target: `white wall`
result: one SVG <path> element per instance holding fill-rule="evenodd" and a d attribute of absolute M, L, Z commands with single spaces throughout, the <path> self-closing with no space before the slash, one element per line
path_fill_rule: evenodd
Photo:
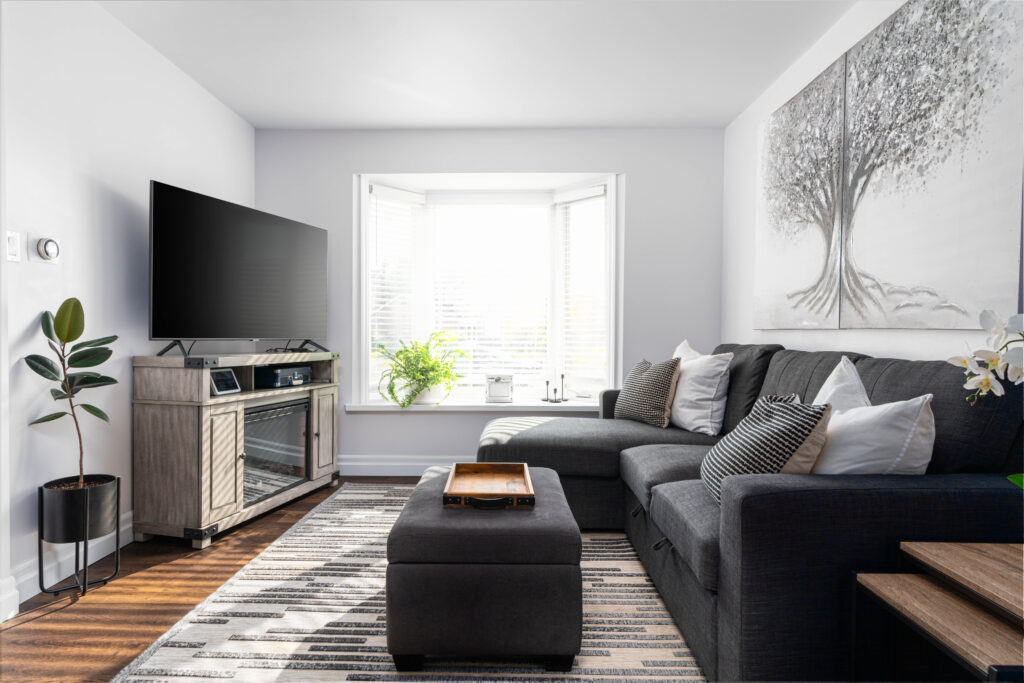
<path fill-rule="evenodd" d="M 722 281 L 722 337 L 726 340 L 740 342 L 778 342 L 789 348 L 813 350 L 828 349 L 857 351 L 877 356 L 890 356 L 917 359 L 941 359 L 963 352 L 965 341 L 981 345 L 985 336 L 982 332 L 919 330 L 753 330 L 754 258 L 758 136 L 760 127 L 771 113 L 796 94 L 828 66 L 901 6 L 904 0 L 862 0 L 853 7 L 757 99 L 726 128 L 724 146 L 724 218 Z"/>
<path fill-rule="evenodd" d="M 349 401 L 350 378 L 344 375 L 352 355 L 352 299 L 353 175 L 360 173 L 503 172 L 614 172 L 624 174 L 624 326 L 623 359 L 626 370 L 641 358 L 666 359 L 681 339 L 688 337 L 697 348 L 709 351 L 719 340 L 719 277 L 721 209 L 722 131 L 707 129 L 669 129 L 661 130 L 307 131 L 258 131 L 256 137 L 256 207 L 330 230 L 331 275 L 330 348 L 342 352 L 342 403 Z M 342 472 L 389 474 L 422 470 L 423 465 L 473 457 L 481 428 L 495 413 L 399 414 L 342 413 L 341 420 Z"/>
<path fill-rule="evenodd" d="M 62 245 L 61 263 L 55 266 L 29 261 L 5 264 L 6 333 L 10 346 L 4 373 L 9 373 L 10 401 L 3 400 L 0 417 L 10 425 L 10 451 L 0 447 L 0 474 L 11 499 L 11 561 L 22 601 L 36 592 L 36 487 L 51 479 L 77 473 L 77 452 L 72 423 L 66 419 L 29 428 L 27 422 L 54 409 L 46 381 L 30 372 L 21 359 L 28 353 L 49 353 L 37 326 L 41 310 L 54 310 L 66 296 L 79 296 L 86 310 L 86 336 L 121 335 L 104 370 L 122 383 L 93 391 L 90 399 L 110 413 L 111 426 L 85 416 L 86 472 L 121 475 L 123 521 L 130 522 L 131 482 L 130 356 L 154 353 L 160 346 L 148 340 L 148 187 L 151 177 L 250 206 L 254 199 L 254 129 L 93 2 L 3 2 L 2 7 L 3 142 L 5 191 L 4 229 L 57 237 Z M 45 574 L 48 582 L 70 573 L 67 545 L 61 555 L 50 552 L 49 561 L 60 563 Z"/>

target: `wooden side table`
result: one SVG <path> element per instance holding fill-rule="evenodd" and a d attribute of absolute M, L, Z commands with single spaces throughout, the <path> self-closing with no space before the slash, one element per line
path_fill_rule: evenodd
<path fill-rule="evenodd" d="M 900 546 L 902 552 L 926 573 L 856 574 L 856 586 L 858 593 L 870 596 L 944 652 L 979 680 L 1024 680 L 1024 544 L 903 542 Z M 851 647 L 856 659 L 857 645 L 855 641 Z M 855 659 L 852 672 L 856 676 L 857 667 Z"/>

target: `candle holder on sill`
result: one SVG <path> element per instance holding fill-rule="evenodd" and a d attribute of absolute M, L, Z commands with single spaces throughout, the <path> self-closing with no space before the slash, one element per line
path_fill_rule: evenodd
<path fill-rule="evenodd" d="M 564 386 L 564 381 L 565 375 L 564 372 L 561 376 L 562 399 L 558 397 L 559 389 L 554 389 L 553 392 L 554 396 L 549 398 L 550 380 L 546 380 L 546 394 L 542 401 L 553 403 L 561 403 L 570 401 L 565 397 Z"/>

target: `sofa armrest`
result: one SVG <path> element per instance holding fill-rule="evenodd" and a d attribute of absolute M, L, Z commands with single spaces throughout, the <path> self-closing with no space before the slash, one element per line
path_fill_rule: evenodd
<path fill-rule="evenodd" d="M 614 418 L 614 412 L 615 406 L 620 390 L 616 389 L 610 389 L 600 392 L 599 399 L 599 418 L 610 419 Z"/>
<path fill-rule="evenodd" d="M 736 475 L 722 480 L 719 595 L 719 676 L 724 680 L 803 679 L 834 680 L 848 675 L 854 573 L 895 571 L 900 568 L 899 541 L 1023 542 L 1024 527 L 1024 492 L 998 474 L 925 475 L 921 476 Z"/>

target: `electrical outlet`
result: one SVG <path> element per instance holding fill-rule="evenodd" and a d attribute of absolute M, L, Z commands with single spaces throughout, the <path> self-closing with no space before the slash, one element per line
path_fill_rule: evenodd
<path fill-rule="evenodd" d="M 19 232 L 11 231 L 6 231 L 6 256 L 7 260 L 16 262 L 21 260 L 21 235 Z"/>

